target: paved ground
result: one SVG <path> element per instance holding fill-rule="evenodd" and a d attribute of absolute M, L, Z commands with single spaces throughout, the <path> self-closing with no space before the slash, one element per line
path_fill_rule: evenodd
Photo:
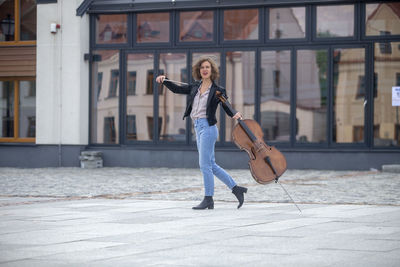
<path fill-rule="evenodd" d="M 259 185 L 254 182 L 247 170 L 228 170 L 237 182 L 250 188 L 244 206 L 238 211 L 234 197 L 221 182 L 216 181 L 215 210 L 195 211 L 191 209 L 203 196 L 201 175 L 197 169 L 147 169 L 107 168 L 91 170 L 74 168 L 25 169 L 0 168 L 0 266 L 235 266 L 399 266 L 400 258 L 400 174 L 373 171 L 320 171 L 288 170 L 281 179 L 282 185 L 287 189 L 302 210 L 301 214 L 277 184 Z"/>

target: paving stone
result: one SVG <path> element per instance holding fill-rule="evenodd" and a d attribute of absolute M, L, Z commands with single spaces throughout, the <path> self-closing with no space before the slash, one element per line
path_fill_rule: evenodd
<path fill-rule="evenodd" d="M 0 168 L 0 266 L 243 266 L 361 266 L 398 266 L 400 259 L 400 176 L 396 173 L 348 171 L 306 171 L 289 170 L 280 180 L 301 208 L 300 213 L 277 184 L 262 186 L 255 183 L 249 175 L 248 170 L 228 170 L 238 182 L 249 188 L 244 206 L 238 210 L 235 198 L 223 184 L 216 180 L 215 209 L 198 211 L 190 209 L 202 199 L 202 177 L 197 169 L 148 169 L 106 168 L 89 170 L 76 168 L 22 169 Z"/>

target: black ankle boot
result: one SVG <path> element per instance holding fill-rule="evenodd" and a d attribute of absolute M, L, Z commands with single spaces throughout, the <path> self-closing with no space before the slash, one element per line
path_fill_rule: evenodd
<path fill-rule="evenodd" d="M 201 203 L 198 205 L 192 208 L 197 210 L 202 209 L 212 209 L 214 208 L 214 204 L 213 197 L 211 196 L 205 196 Z"/>
<path fill-rule="evenodd" d="M 247 188 L 238 186 L 234 186 L 232 189 L 232 193 L 235 195 L 239 202 L 238 209 L 243 205 L 244 199 L 244 193 L 247 193 Z"/>

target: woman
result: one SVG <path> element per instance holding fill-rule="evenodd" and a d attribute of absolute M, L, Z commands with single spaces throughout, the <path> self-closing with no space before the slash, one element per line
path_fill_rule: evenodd
<path fill-rule="evenodd" d="M 217 106 L 221 102 L 216 95 L 216 91 L 219 91 L 226 96 L 226 91 L 213 82 L 219 77 L 218 68 L 213 60 L 207 57 L 199 59 L 192 68 L 192 75 L 197 82 L 181 86 L 177 85 L 170 81 L 163 75 L 157 76 L 156 81 L 163 84 L 174 93 L 189 95 L 184 118 L 190 115 L 193 122 L 196 135 L 196 139 L 199 156 L 199 165 L 203 176 L 205 191 L 205 196 L 201 203 L 192 209 L 214 209 L 214 203 L 213 198 L 214 190 L 214 175 L 216 176 L 231 189 L 233 193 L 239 201 L 238 209 L 242 206 L 247 188 L 238 186 L 229 174 L 222 168 L 215 163 L 215 156 L 214 149 L 218 134 L 216 115 Z M 243 118 L 239 112 L 232 113 L 223 102 L 222 106 L 228 115 L 236 119 Z"/>

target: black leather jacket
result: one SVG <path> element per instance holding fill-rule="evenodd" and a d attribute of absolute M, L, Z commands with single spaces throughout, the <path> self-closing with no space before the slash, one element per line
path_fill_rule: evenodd
<path fill-rule="evenodd" d="M 216 97 L 216 91 L 220 91 L 227 98 L 225 89 L 217 85 L 213 82 L 211 87 L 207 101 L 207 105 L 206 112 L 207 119 L 210 126 L 215 125 L 217 122 L 216 116 L 216 112 L 219 102 L 221 104 L 227 114 L 232 118 L 237 112 L 232 108 L 233 114 L 225 103 L 221 102 L 219 98 Z M 199 82 L 195 82 L 191 84 L 181 86 L 169 81 L 165 80 L 164 79 L 163 84 L 164 85 L 173 92 L 179 94 L 188 94 L 186 109 L 183 118 L 184 119 L 189 116 L 192 110 L 192 105 L 198 89 L 201 83 Z"/>

